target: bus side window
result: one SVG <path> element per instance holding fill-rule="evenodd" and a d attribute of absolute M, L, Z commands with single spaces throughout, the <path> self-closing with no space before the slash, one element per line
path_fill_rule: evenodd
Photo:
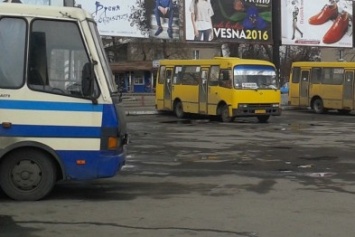
<path fill-rule="evenodd" d="M 159 75 L 158 82 L 159 84 L 163 84 L 166 78 L 165 75 L 166 77 L 165 72 L 166 74 L 166 68 L 165 66 L 161 66 L 159 71 Z"/>
<path fill-rule="evenodd" d="M 321 80 L 321 68 L 312 68 L 311 71 L 311 77 L 310 81 L 314 84 L 319 84 Z"/>
<path fill-rule="evenodd" d="M 171 70 L 167 70 L 166 73 L 166 80 L 167 84 L 170 84 L 168 85 L 172 84 L 172 71 Z"/>
<path fill-rule="evenodd" d="M 181 82 L 182 76 L 182 72 L 180 71 L 178 72 L 174 75 L 173 85 L 174 84 L 180 84 Z"/>
<path fill-rule="evenodd" d="M 222 70 L 220 74 L 219 86 L 220 85 L 222 87 L 231 88 L 232 86 L 231 79 L 230 75 L 229 70 Z"/>
<path fill-rule="evenodd" d="M 0 61 L 0 88 L 18 88 L 22 86 L 24 79 L 25 61 L 24 57 L 25 53 L 26 37 L 26 21 L 23 19 L 11 17 L 1 17 L 0 22 L 0 40 L 1 38 L 0 47 L 1 56 Z"/>
<path fill-rule="evenodd" d="M 211 86 L 216 86 L 218 85 L 219 75 L 219 67 L 217 66 L 212 66 L 210 72 L 210 76 L 208 85 Z"/>
<path fill-rule="evenodd" d="M 301 69 L 300 67 L 296 67 L 292 69 L 292 83 L 299 83 L 300 81 L 301 73 Z"/>

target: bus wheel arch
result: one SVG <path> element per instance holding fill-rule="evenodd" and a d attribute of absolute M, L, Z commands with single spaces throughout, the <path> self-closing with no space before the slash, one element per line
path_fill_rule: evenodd
<path fill-rule="evenodd" d="M 50 153 L 37 147 L 19 147 L 8 152 L 3 156 L 1 157 L 0 164 L 0 186 L 7 196 L 15 200 L 28 201 L 34 201 L 42 199 L 50 193 L 58 179 L 58 177 L 62 177 L 60 165 Z"/>
<path fill-rule="evenodd" d="M 318 96 L 316 96 L 312 98 L 311 103 L 311 107 L 314 112 L 318 114 L 321 114 L 326 112 L 327 111 L 324 107 L 324 104 L 322 98 Z"/>
<path fill-rule="evenodd" d="M 177 99 L 174 100 L 173 106 L 173 110 L 177 118 L 184 118 L 185 114 L 184 110 L 183 109 L 183 105 L 181 100 L 177 98 Z"/>
<path fill-rule="evenodd" d="M 218 104 L 217 109 L 217 116 L 219 117 L 221 121 L 227 123 L 227 122 L 231 122 L 235 119 L 229 114 L 229 106 L 223 101 L 222 101 Z"/>

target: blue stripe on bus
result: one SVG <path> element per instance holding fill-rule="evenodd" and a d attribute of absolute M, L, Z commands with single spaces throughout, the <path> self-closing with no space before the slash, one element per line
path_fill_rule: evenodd
<path fill-rule="evenodd" d="M 86 138 L 93 138 L 101 136 L 101 127 L 87 127 L 81 126 L 83 127 L 73 126 L 54 126 L 32 125 L 13 125 L 9 128 L 0 127 L 0 137 L 56 137 L 61 138 L 65 137 Z"/>
<path fill-rule="evenodd" d="M 32 110 L 65 111 L 82 111 L 95 112 L 99 112 L 103 110 L 103 105 L 97 105 L 90 103 L 82 103 L 64 102 L 60 102 L 38 101 L 27 101 L 19 100 L 21 101 L 13 100 L 0 100 L 0 109 L 4 109 L 27 110 Z"/>
<path fill-rule="evenodd" d="M 103 110 L 102 126 L 105 127 L 117 127 L 118 123 L 118 120 L 116 110 L 114 105 L 112 104 L 110 105 L 104 105 Z"/>

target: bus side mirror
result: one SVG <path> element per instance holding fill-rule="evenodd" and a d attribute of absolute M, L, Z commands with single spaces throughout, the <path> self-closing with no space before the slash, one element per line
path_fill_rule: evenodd
<path fill-rule="evenodd" d="M 92 77 L 91 73 L 92 69 L 92 64 L 88 62 L 89 63 L 85 63 L 84 67 L 83 65 L 82 76 L 82 94 L 86 97 L 90 96 L 91 94 L 91 89 Z"/>
<path fill-rule="evenodd" d="M 83 66 L 82 75 L 82 93 L 84 97 L 88 97 L 91 98 L 92 102 L 97 105 L 97 101 L 94 94 L 95 94 L 95 85 L 94 66 L 98 63 L 95 61 L 92 63 L 88 62 Z"/>

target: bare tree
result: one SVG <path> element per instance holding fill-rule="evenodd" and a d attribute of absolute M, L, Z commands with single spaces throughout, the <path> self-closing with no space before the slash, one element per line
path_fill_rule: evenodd
<path fill-rule="evenodd" d="M 296 46 L 284 46 L 281 51 L 282 52 L 280 57 L 281 61 L 280 66 L 280 73 L 281 83 L 288 81 L 290 73 L 291 67 L 292 62 L 301 61 L 315 61 L 319 60 L 320 51 L 319 47 Z"/>
<path fill-rule="evenodd" d="M 142 35 L 146 35 L 149 33 L 150 25 L 151 18 L 150 15 L 147 11 L 148 9 L 152 9 L 151 3 L 152 1 L 136 0 L 136 5 L 131 7 L 131 14 L 129 18 L 130 22 L 130 26 L 137 26 L 140 31 L 141 31 Z"/>

